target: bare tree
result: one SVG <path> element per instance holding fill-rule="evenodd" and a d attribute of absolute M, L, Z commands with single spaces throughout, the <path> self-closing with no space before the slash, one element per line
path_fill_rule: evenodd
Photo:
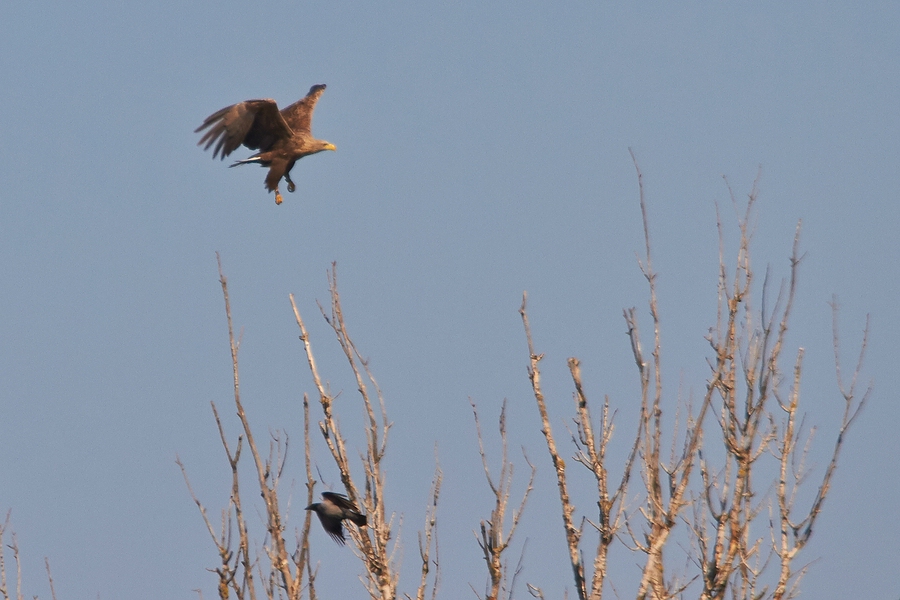
<path fill-rule="evenodd" d="M 232 591 L 238 599 L 256 600 L 258 594 L 254 571 L 258 570 L 262 583 L 262 590 L 267 598 L 283 597 L 292 600 L 300 600 L 306 590 L 311 599 L 315 597 L 314 574 L 309 561 L 309 545 L 308 540 L 310 521 L 308 512 L 302 530 L 291 543 L 285 535 L 285 517 L 279 504 L 279 487 L 288 450 L 287 434 L 273 433 L 268 454 L 265 458 L 257 445 L 241 400 L 238 356 L 240 343 L 235 337 L 227 282 L 219 263 L 219 272 L 225 305 L 232 362 L 235 409 L 243 431 L 233 448 L 229 443 L 215 404 L 212 407 L 220 438 L 232 473 L 232 487 L 227 508 L 222 511 L 220 527 L 214 527 L 203 505 L 192 490 L 184 465 L 177 459 L 192 497 L 197 505 L 219 554 L 220 564 L 213 570 L 217 573 L 219 598 L 226 600 Z M 251 538 L 245 512 L 239 469 L 239 465 L 245 443 L 249 449 L 257 486 L 262 499 L 266 523 L 266 533 L 261 552 L 251 546 Z M 315 481 L 311 478 L 308 409 L 304 408 L 304 430 L 308 498 L 311 502 Z"/>
<path fill-rule="evenodd" d="M 333 330 L 354 375 L 368 422 L 365 428 L 366 442 L 366 453 L 363 458 L 365 481 L 362 493 L 353 477 L 345 439 L 337 423 L 333 410 L 333 397 L 325 388 L 319 375 L 308 334 L 292 294 L 290 299 L 306 354 L 311 374 L 319 394 L 319 400 L 324 416 L 318 426 L 340 475 L 347 497 L 355 504 L 364 506 L 368 516 L 368 527 L 364 530 L 352 530 L 351 535 L 366 564 L 367 588 L 371 597 L 386 600 L 395 598 L 398 576 L 391 552 L 392 516 L 388 516 L 384 503 L 384 490 L 385 480 L 382 463 L 387 447 L 387 435 L 390 428 L 382 394 L 365 361 L 358 352 L 347 331 L 337 289 L 336 272 L 333 266 L 330 276 L 331 306 L 330 316 L 320 307 L 323 315 Z M 369 385 L 374 389 L 379 410 L 377 416 Z"/>
<path fill-rule="evenodd" d="M 436 525 L 437 519 L 436 515 L 443 475 L 439 465 L 436 468 L 429 496 L 431 500 L 427 510 L 424 528 L 418 535 L 418 546 L 421 565 L 421 573 L 420 580 L 416 595 L 416 600 L 424 600 L 430 586 L 431 600 L 435 600 L 440 582 L 440 573 L 438 553 L 438 546 Z M 434 568 L 430 584 L 428 579 Z M 406 598 L 412 598 L 407 593 Z"/>
<path fill-rule="evenodd" d="M 492 477 L 485 451 L 478 413 L 474 402 L 470 399 L 475 421 L 479 450 L 486 479 L 494 499 L 494 506 L 489 520 L 482 520 L 480 524 L 480 535 L 476 533 L 476 540 L 482 552 L 489 576 L 490 585 L 484 596 L 484 600 L 511 599 L 516 577 L 521 572 L 521 558 L 511 579 L 508 575 L 508 566 L 502 554 L 508 549 L 522 516 L 529 495 L 533 489 L 536 468 L 528 461 L 527 454 L 524 459 L 531 469 L 529 480 L 519 505 L 513 512 L 511 525 L 506 529 L 506 516 L 515 466 L 508 458 L 508 440 L 506 426 L 506 401 L 502 404 L 498 427 L 501 443 L 500 473 L 496 480 Z"/>
<path fill-rule="evenodd" d="M 8 546 L 4 541 L 4 536 L 10 527 L 10 519 L 11 511 L 8 511 L 5 520 L 0 526 L 0 598 L 7 600 L 13 599 L 18 600 L 22 600 L 22 578 L 20 558 L 18 544 L 15 534 L 11 533 L 11 542 Z M 15 579 L 15 591 L 10 591 L 10 584 L 7 575 L 5 551 L 7 547 L 12 551 L 13 563 L 16 572 Z"/>
<path fill-rule="evenodd" d="M 868 336 L 867 323 L 853 380 L 847 388 L 841 380 L 836 303 L 833 322 L 835 365 L 844 406 L 842 420 L 829 464 L 824 473 L 812 506 L 801 517 L 796 515 L 798 492 L 808 473 L 804 465 L 811 438 L 805 440 L 799 424 L 799 402 L 804 350 L 798 348 L 791 369 L 782 368 L 785 337 L 794 305 L 801 256 L 799 251 L 800 223 L 796 227 L 788 280 L 781 286 L 773 307 L 769 310 L 769 274 L 764 278 L 761 311 L 755 312 L 751 305 L 754 275 L 750 259 L 750 224 L 757 191 L 755 185 L 749 196 L 744 217 L 739 222 L 740 240 L 734 275 L 728 280 L 724 260 L 720 266 L 718 327 L 707 337 L 715 357 L 710 362 L 712 373 L 708 383 L 724 460 L 716 469 L 698 448 L 702 484 L 690 529 L 696 541 L 703 598 L 720 598 L 727 590 L 737 598 L 793 598 L 805 567 L 794 567 L 797 555 L 807 542 L 830 487 L 845 434 L 869 396 L 871 387 L 859 398 L 857 385 Z M 774 552 L 778 574 L 774 582 L 764 574 Z M 763 464 L 767 456 L 777 459 L 777 475 L 773 487 L 770 466 Z M 759 525 L 766 525 L 766 505 L 770 506 L 771 536 L 766 536 Z M 766 487 L 773 490 L 774 497 L 759 492 Z M 724 238 L 719 220 L 720 239 Z"/>
<path fill-rule="evenodd" d="M 387 439 L 391 427 L 383 395 L 368 365 L 349 335 L 338 291 L 336 265 L 333 264 L 329 275 L 330 311 L 320 306 L 320 312 L 332 329 L 352 372 L 365 415 L 364 436 L 366 452 L 360 456 L 364 475 L 361 487 L 354 478 L 346 440 L 334 413 L 334 398 L 322 383 L 306 327 L 292 294 L 290 300 L 313 381 L 318 393 L 323 415 L 318 427 L 338 471 L 347 497 L 353 502 L 363 506 L 368 516 L 368 526 L 350 532 L 366 570 L 366 587 L 371 599 L 392 600 L 398 595 L 399 567 L 395 559 L 398 543 L 394 530 L 394 514 L 388 512 L 384 502 L 386 482 L 383 461 L 387 451 Z M 443 477 L 438 466 L 431 487 L 431 501 L 427 510 L 425 526 L 419 537 L 419 551 L 422 567 L 416 599 L 423 600 L 430 586 L 432 598 L 436 596 L 440 573 L 436 545 L 437 506 Z"/>
<path fill-rule="evenodd" d="M 219 597 L 224 600 L 233 592 L 238 599 L 254 600 L 261 591 L 267 598 L 316 599 L 315 572 L 310 555 L 309 533 L 311 513 L 307 512 L 302 530 L 290 541 L 285 530 L 286 516 L 280 507 L 282 500 L 280 485 L 289 448 L 287 434 L 272 432 L 268 455 L 264 457 L 257 445 L 241 400 L 238 355 L 240 344 L 234 333 L 227 281 L 219 264 L 219 270 L 227 318 L 233 370 L 234 402 L 242 433 L 234 445 L 228 442 L 217 407 L 211 406 L 232 475 L 232 487 L 227 508 L 222 511 L 221 526 L 214 526 L 192 488 L 185 469 L 178 459 L 190 493 L 198 507 L 219 555 L 219 564 L 216 569 Z M 366 569 L 365 586 L 371 598 L 386 600 L 396 599 L 399 576 L 394 553 L 397 548 L 393 514 L 388 512 L 384 503 L 385 476 L 382 464 L 387 448 L 387 438 L 390 428 L 383 396 L 372 374 L 348 333 L 337 288 L 336 271 L 333 267 L 330 273 L 330 313 L 321 312 L 334 332 L 354 376 L 366 418 L 363 430 L 366 452 L 360 456 L 364 474 L 362 485 L 355 481 L 346 439 L 340 428 L 334 410 L 333 397 L 322 383 L 305 326 L 292 294 L 290 299 L 311 374 L 318 393 L 323 416 L 318 425 L 349 501 L 364 508 L 367 516 L 365 526 L 349 528 L 350 536 Z M 436 514 L 442 476 L 439 467 L 436 471 L 424 529 L 419 539 L 422 574 L 416 599 L 423 600 L 430 586 L 431 596 L 435 598 L 439 576 L 436 542 Z M 260 551 L 254 547 L 245 512 L 239 464 L 245 448 L 249 449 L 258 491 L 262 499 L 266 525 L 264 540 Z M 310 447 L 310 406 L 308 397 L 303 395 L 305 473 L 308 505 L 313 501 L 315 484 Z"/>
<path fill-rule="evenodd" d="M 782 366 L 785 337 L 793 308 L 799 264 L 799 223 L 795 237 L 788 281 L 783 284 L 772 309 L 767 308 L 769 276 L 764 279 L 761 310 L 756 312 L 752 305 L 754 277 L 750 259 L 750 224 L 757 191 L 755 184 L 739 222 L 740 239 L 732 278 L 728 278 L 723 226 L 719 220 L 720 246 L 719 307 L 715 326 L 707 338 L 713 351 L 705 392 L 696 410 L 678 404 L 671 408 L 687 411 L 686 425 L 680 437 L 677 425 L 670 435 L 672 451 L 669 460 L 663 458 L 664 439 L 661 325 L 642 173 L 635 158 L 645 239 L 645 256 L 638 262 L 649 288 L 649 311 L 653 329 L 651 349 L 647 355 L 639 329 L 636 308 L 623 312 L 640 384 L 641 403 L 638 427 L 618 485 L 611 494 L 604 452 L 612 434 L 608 398 L 604 401 L 599 438 L 592 433 L 588 399 L 582 383 L 578 359 L 569 358 L 576 408 L 575 459 L 591 471 L 597 483 L 597 517 L 584 517 L 600 534 L 592 566 L 591 586 L 587 586 L 582 543 L 583 527 L 576 527 L 575 509 L 569 493 L 566 467 L 553 435 L 539 369 L 540 355 L 535 349 L 524 296 L 521 311 L 530 358 L 529 375 L 551 461 L 556 472 L 563 523 L 578 600 L 602 598 L 609 549 L 623 527 L 627 534 L 626 550 L 645 555 L 635 597 L 660 599 L 680 597 L 695 585 L 700 598 L 776 599 L 793 597 L 806 566 L 795 567 L 798 553 L 805 547 L 828 492 L 846 433 L 870 395 L 871 387 L 860 393 L 858 383 L 868 336 L 867 323 L 855 371 L 849 384 L 841 378 L 836 302 L 834 306 L 834 348 L 838 387 L 844 402 L 843 415 L 831 458 L 810 508 L 797 513 L 797 494 L 809 474 L 804 461 L 809 448 L 798 422 L 803 349 L 797 350 L 789 385 Z M 668 574 L 664 550 L 672 545 L 672 532 L 683 522 L 693 543 L 687 553 L 694 572 Z M 622 504 L 627 493 L 638 500 L 639 511 L 624 514 Z M 628 489 L 635 467 L 643 484 L 640 493 Z M 760 493 L 757 479 L 769 484 L 770 494 Z M 724 461 L 714 467 L 709 454 L 724 456 Z M 762 464 L 767 457 L 775 457 L 776 466 Z M 543 597 L 539 587 L 530 586 L 534 594 Z M 766 521 L 766 505 L 772 516 Z"/>
<path fill-rule="evenodd" d="M 639 328 L 641 311 L 630 307 L 622 313 L 640 388 L 635 432 L 625 440 L 627 452 L 614 477 L 606 460 L 614 432 L 614 412 L 606 396 L 595 422 L 578 358 L 567 359 L 574 404 L 573 459 L 588 472 L 596 492 L 590 513 L 577 514 L 570 487 L 571 474 L 554 433 L 539 366 L 544 356 L 536 351 L 524 294 L 520 311 L 529 353 L 528 373 L 557 487 L 569 563 L 578 600 L 600 600 L 610 588 L 621 596 L 608 577 L 609 558 L 616 550 L 639 558 L 640 574 L 633 593 L 640 600 L 691 597 L 778 600 L 794 597 L 807 566 L 797 560 L 813 531 L 828 494 L 846 434 L 871 394 L 871 386 L 861 391 L 859 382 L 868 336 L 867 322 L 854 372 L 847 382 L 841 371 L 836 300 L 832 302 L 835 364 L 843 414 L 830 459 L 814 493 L 802 493 L 811 474 L 806 461 L 812 438 L 799 409 L 804 349 L 787 355 L 786 335 L 794 306 L 800 263 L 800 223 L 794 237 L 788 277 L 775 290 L 767 269 L 757 301 L 751 257 L 752 219 L 758 188 L 754 185 L 738 221 L 739 242 L 732 265 L 725 255 L 726 228 L 718 218 L 720 249 L 715 323 L 706 338 L 712 353 L 706 360 L 704 393 L 694 402 L 671 399 L 663 380 L 662 329 L 643 176 L 634 155 L 645 248 L 637 263 L 647 285 L 651 333 L 646 341 Z M 215 404 L 213 412 L 232 475 L 232 490 L 220 524 L 215 527 L 184 476 L 218 552 L 219 597 L 254 600 L 260 592 L 268 598 L 316 599 L 315 574 L 309 546 L 310 512 L 302 528 L 288 541 L 279 486 L 288 452 L 288 435 L 274 432 L 265 457 L 255 442 L 240 396 L 238 355 L 226 280 L 219 266 L 232 355 L 235 408 L 242 430 L 235 443 L 229 443 Z M 363 583 L 372 600 L 395 600 L 399 594 L 397 515 L 385 506 L 386 479 L 384 465 L 391 427 L 384 398 L 367 362 L 349 335 L 337 285 L 336 268 L 331 265 L 328 308 L 318 305 L 348 364 L 364 419 L 361 430 L 347 433 L 340 428 L 333 395 L 320 375 L 309 335 L 293 295 L 290 301 L 321 413 L 318 428 L 347 500 L 365 511 L 366 521 L 348 529 L 352 544 L 364 570 Z M 509 458 L 505 401 L 498 420 L 501 446 L 499 472 L 490 469 L 476 406 L 472 403 L 480 456 L 493 503 L 490 518 L 480 521 L 475 536 L 489 575 L 483 600 L 511 600 L 522 558 L 511 574 L 505 554 L 520 524 L 536 470 L 525 455 L 531 474 L 517 509 L 509 510 L 514 468 Z M 415 594 L 402 594 L 409 600 L 435 599 L 441 577 L 436 524 L 442 477 L 439 465 L 432 481 L 424 527 L 418 535 L 420 574 Z M 248 449 L 257 490 L 262 498 L 266 532 L 257 550 L 246 520 L 239 461 Z M 303 395 L 305 473 L 308 504 L 313 501 L 315 484 L 310 442 L 311 400 Z M 544 598 L 541 587 L 527 584 L 532 596 Z M 674 427 L 663 415 L 668 410 L 676 415 Z M 365 448 L 354 457 L 347 449 L 352 446 Z M 587 539 L 596 539 L 596 547 L 588 548 Z"/>
<path fill-rule="evenodd" d="M 23 600 L 23 584 L 22 567 L 17 537 L 10 527 L 11 510 L 8 510 L 4 520 L 0 525 L 0 600 Z M 11 584 L 7 576 L 6 549 L 11 550 L 15 576 L 15 591 L 10 589 Z M 50 566 L 49 559 L 45 557 L 44 562 L 50 589 L 51 599 L 56 600 L 55 588 Z M 4 537 L 9 533 L 11 540 L 9 544 L 4 541 Z M 37 600 L 38 596 L 34 595 L 33 600 Z"/>

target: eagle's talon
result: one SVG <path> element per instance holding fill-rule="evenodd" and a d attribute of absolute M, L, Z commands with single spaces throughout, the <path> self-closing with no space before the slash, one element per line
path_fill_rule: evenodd
<path fill-rule="evenodd" d="M 291 180 L 287 180 L 287 187 L 288 191 L 292 193 L 295 192 L 296 188 L 295 184 Z"/>
<path fill-rule="evenodd" d="M 275 192 L 275 199 L 276 205 L 280 205 L 283 201 L 283 199 L 279 191 L 277 189 Z"/>

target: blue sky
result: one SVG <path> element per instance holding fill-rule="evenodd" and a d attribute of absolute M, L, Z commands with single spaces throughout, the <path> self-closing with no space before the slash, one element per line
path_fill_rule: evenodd
<path fill-rule="evenodd" d="M 525 289 L 559 436 L 571 412 L 565 359 L 580 356 L 589 393 L 609 396 L 626 420 L 638 389 L 620 311 L 647 301 L 634 253 L 643 247 L 632 147 L 643 169 L 660 289 L 668 398 L 704 389 L 707 330 L 715 320 L 716 201 L 735 234 L 725 178 L 742 198 L 760 172 L 754 264 L 784 277 L 796 222 L 803 219 L 801 287 L 789 343 L 806 348 L 805 398 L 808 421 L 820 425 L 814 459 L 823 467 L 839 411 L 831 353 L 830 297 L 839 296 L 846 357 L 851 360 L 868 312 L 874 325 L 864 377 L 875 381 L 875 395 L 850 434 L 832 494 L 805 558 L 813 562 L 804 586 L 806 597 L 895 597 L 900 586 L 900 529 L 888 508 L 897 505 L 898 405 L 898 246 L 900 171 L 900 11 L 894 3 L 646 3 L 639 7 L 599 3 L 289 3 L 89 3 L 4 3 L 0 8 L 0 301 L 0 510 L 10 510 L 23 555 L 28 594 L 48 595 L 41 561 L 49 557 L 60 597 L 146 598 L 214 597 L 214 551 L 173 459 L 178 452 L 210 510 L 224 505 L 229 478 L 208 404 L 212 400 L 230 414 L 230 363 L 215 251 L 229 277 L 236 324 L 243 330 L 242 375 L 245 404 L 258 432 L 283 427 L 299 442 L 301 394 L 312 391 L 287 298 L 294 292 L 327 378 L 350 399 L 354 387 L 314 302 L 327 299 L 326 269 L 335 261 L 350 328 L 385 392 L 394 427 L 388 471 L 389 501 L 403 520 L 406 566 L 414 571 L 415 531 L 423 516 L 436 443 L 445 475 L 441 528 L 445 597 L 460 597 L 485 580 L 472 532 L 491 509 L 479 464 L 468 398 L 478 402 L 490 432 L 503 397 L 508 399 L 512 446 L 525 446 L 540 475 L 521 535 L 528 538 L 525 579 L 557 597 L 569 585 L 553 481 L 525 371 L 528 356 L 517 310 Z M 286 106 L 316 83 L 327 83 L 312 129 L 339 149 L 302 160 L 292 173 L 299 189 L 277 208 L 256 166 L 229 169 L 196 147 L 195 129 L 209 113 L 235 101 L 268 96 Z M 362 595 L 354 565 L 319 535 L 321 593 Z M 624 553 L 619 580 L 624 589 L 635 568 Z M 320 450 L 318 462 L 332 485 L 337 480 Z"/>

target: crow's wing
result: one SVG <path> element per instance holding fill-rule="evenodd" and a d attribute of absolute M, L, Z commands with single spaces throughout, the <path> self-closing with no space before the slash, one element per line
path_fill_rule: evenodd
<path fill-rule="evenodd" d="M 316 511 L 320 521 L 325 531 L 338 543 L 342 545 L 346 544 L 345 540 L 343 528 L 341 523 L 341 519 L 337 518 L 331 517 L 318 511 Z"/>
<path fill-rule="evenodd" d="M 325 501 L 333 504 L 343 509 L 347 510 L 358 511 L 357 507 L 344 495 L 339 493 L 331 492 L 325 491 L 327 492 L 322 492 L 322 496 Z"/>
<path fill-rule="evenodd" d="M 343 518 L 349 519 L 358 526 L 363 527 L 367 525 L 367 517 L 360 512 L 356 505 L 351 502 L 347 497 L 341 494 L 332 492 L 323 492 L 322 497 L 326 503 L 330 503 L 339 508 L 343 511 Z"/>

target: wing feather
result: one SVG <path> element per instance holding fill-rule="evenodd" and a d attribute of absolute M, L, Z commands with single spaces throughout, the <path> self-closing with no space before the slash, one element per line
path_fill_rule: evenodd
<path fill-rule="evenodd" d="M 242 102 L 224 108 L 210 115 L 195 132 L 209 128 L 198 143 L 206 150 L 215 144 L 213 157 L 221 156 L 222 160 L 242 144 L 251 149 L 266 151 L 278 140 L 291 137 L 293 132 L 279 111 L 276 102 L 270 99 L 261 99 Z"/>
<path fill-rule="evenodd" d="M 312 116 L 316 103 L 326 88 L 326 84 L 318 84 L 311 87 L 308 93 L 305 97 L 282 110 L 281 114 L 289 127 L 300 134 L 311 135 L 311 128 Z"/>
<path fill-rule="evenodd" d="M 333 492 L 326 491 L 322 493 L 322 497 L 327 501 L 343 509 L 348 510 L 358 511 L 357 507 L 348 499 L 345 495 Z"/>

